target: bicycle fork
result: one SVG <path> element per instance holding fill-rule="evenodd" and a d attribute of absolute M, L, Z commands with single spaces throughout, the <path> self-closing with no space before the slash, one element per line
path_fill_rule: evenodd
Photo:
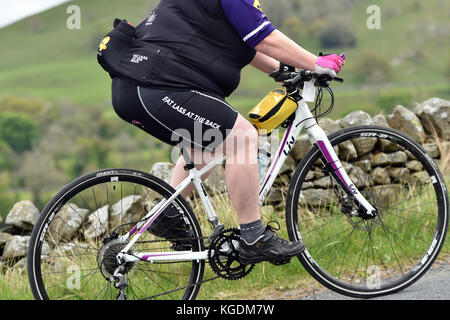
<path fill-rule="evenodd" d="M 259 204 L 262 205 L 276 178 L 280 169 L 293 147 L 296 140 L 303 128 L 305 128 L 309 137 L 311 144 L 317 144 L 318 147 L 325 159 L 324 163 L 328 163 L 331 169 L 331 173 L 337 182 L 343 189 L 349 197 L 353 197 L 358 203 L 358 208 L 373 219 L 377 214 L 377 211 L 365 198 L 359 191 L 343 167 L 325 132 L 318 124 L 307 105 L 305 100 L 298 101 L 298 108 L 295 115 L 295 119 L 287 129 L 280 146 L 276 153 L 276 157 L 272 162 L 263 179 L 260 186 L 259 200 Z"/>
<path fill-rule="evenodd" d="M 352 196 L 359 204 L 359 209 L 363 211 L 363 214 L 371 218 L 375 218 L 377 215 L 377 211 L 360 192 L 353 182 L 344 168 L 328 138 L 324 130 L 318 125 L 316 119 L 308 117 L 305 122 L 305 126 L 309 137 L 312 144 L 316 144 L 324 157 L 330 168 L 331 173 L 342 188 L 346 191 L 347 195 Z M 306 103 L 303 102 L 304 106 L 303 111 L 312 115 L 310 111 L 307 107 Z"/>

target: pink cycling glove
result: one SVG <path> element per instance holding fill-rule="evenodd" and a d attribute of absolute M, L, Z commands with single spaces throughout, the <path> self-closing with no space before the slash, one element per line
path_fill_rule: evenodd
<path fill-rule="evenodd" d="M 315 69 L 314 71 L 319 74 L 327 74 L 331 76 L 332 77 L 336 77 L 337 74 L 342 70 L 343 66 L 345 63 L 345 53 L 340 56 L 336 54 L 332 54 L 330 55 L 325 55 L 321 56 L 317 59 Z"/>

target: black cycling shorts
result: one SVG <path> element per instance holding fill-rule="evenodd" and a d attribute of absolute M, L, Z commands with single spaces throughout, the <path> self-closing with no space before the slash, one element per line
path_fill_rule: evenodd
<path fill-rule="evenodd" d="M 214 94 L 199 92 L 195 90 L 179 91 L 141 87 L 120 78 L 114 78 L 112 84 L 112 104 L 117 114 L 124 120 L 136 126 L 160 140 L 171 145 L 212 151 L 223 142 L 235 124 L 238 114 L 224 99 Z"/>

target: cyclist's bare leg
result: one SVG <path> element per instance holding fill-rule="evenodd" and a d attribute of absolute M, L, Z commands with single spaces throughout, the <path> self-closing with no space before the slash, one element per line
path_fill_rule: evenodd
<path fill-rule="evenodd" d="M 225 151 L 227 158 L 225 170 L 225 181 L 230 199 L 238 215 L 240 224 L 245 224 L 259 220 L 261 217 L 259 211 L 259 173 L 257 160 L 258 146 L 258 135 L 256 130 L 246 119 L 239 115 L 231 133 L 230 133 L 225 142 Z"/>
<path fill-rule="evenodd" d="M 170 183 L 171 187 L 175 187 L 180 184 L 183 180 L 187 178 L 188 172 L 184 168 L 186 164 L 184 158 L 181 156 L 177 161 L 174 170 Z M 203 160 L 204 158 L 200 151 L 190 150 L 190 155 L 193 160 L 197 170 L 199 170 L 205 166 L 207 162 Z M 189 196 L 194 189 L 194 186 L 191 182 L 180 194 L 185 198 Z M 211 174 L 212 170 L 202 176 L 203 181 Z"/>
<path fill-rule="evenodd" d="M 215 154 L 202 155 L 200 151 L 192 150 L 191 155 L 197 169 L 204 167 L 208 161 L 223 153 L 223 149 L 227 156 L 227 161 L 225 171 L 225 181 L 230 199 L 238 215 L 240 224 L 246 224 L 260 219 L 258 200 L 259 190 L 259 173 L 257 161 L 258 143 L 258 136 L 257 132 L 254 128 L 246 119 L 239 115 L 231 132 L 223 145 L 217 148 Z M 184 170 L 185 162 L 182 156 L 177 161 L 171 181 L 171 186 L 175 187 L 187 177 L 188 173 Z M 186 197 L 193 191 L 194 187 L 191 183 L 182 193 L 182 196 Z M 207 178 L 210 172 L 201 177 L 203 180 Z"/>

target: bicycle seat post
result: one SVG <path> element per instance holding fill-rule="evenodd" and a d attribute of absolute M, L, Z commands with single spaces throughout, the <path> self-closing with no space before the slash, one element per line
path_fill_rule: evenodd
<path fill-rule="evenodd" d="M 188 151 L 187 148 L 183 147 L 181 149 L 181 153 L 185 161 L 184 171 L 189 171 L 195 168 L 195 164 L 194 164 Z"/>
<path fill-rule="evenodd" d="M 213 230 L 207 241 L 207 244 L 221 232 L 224 230 L 224 226 L 216 214 L 213 206 L 210 199 L 200 178 L 197 171 L 194 163 L 187 148 L 181 148 L 181 153 L 185 161 L 184 169 L 187 171 L 191 171 L 192 178 L 192 182 L 197 190 L 198 193 L 207 213 L 208 217 L 208 222 L 213 226 Z"/>

